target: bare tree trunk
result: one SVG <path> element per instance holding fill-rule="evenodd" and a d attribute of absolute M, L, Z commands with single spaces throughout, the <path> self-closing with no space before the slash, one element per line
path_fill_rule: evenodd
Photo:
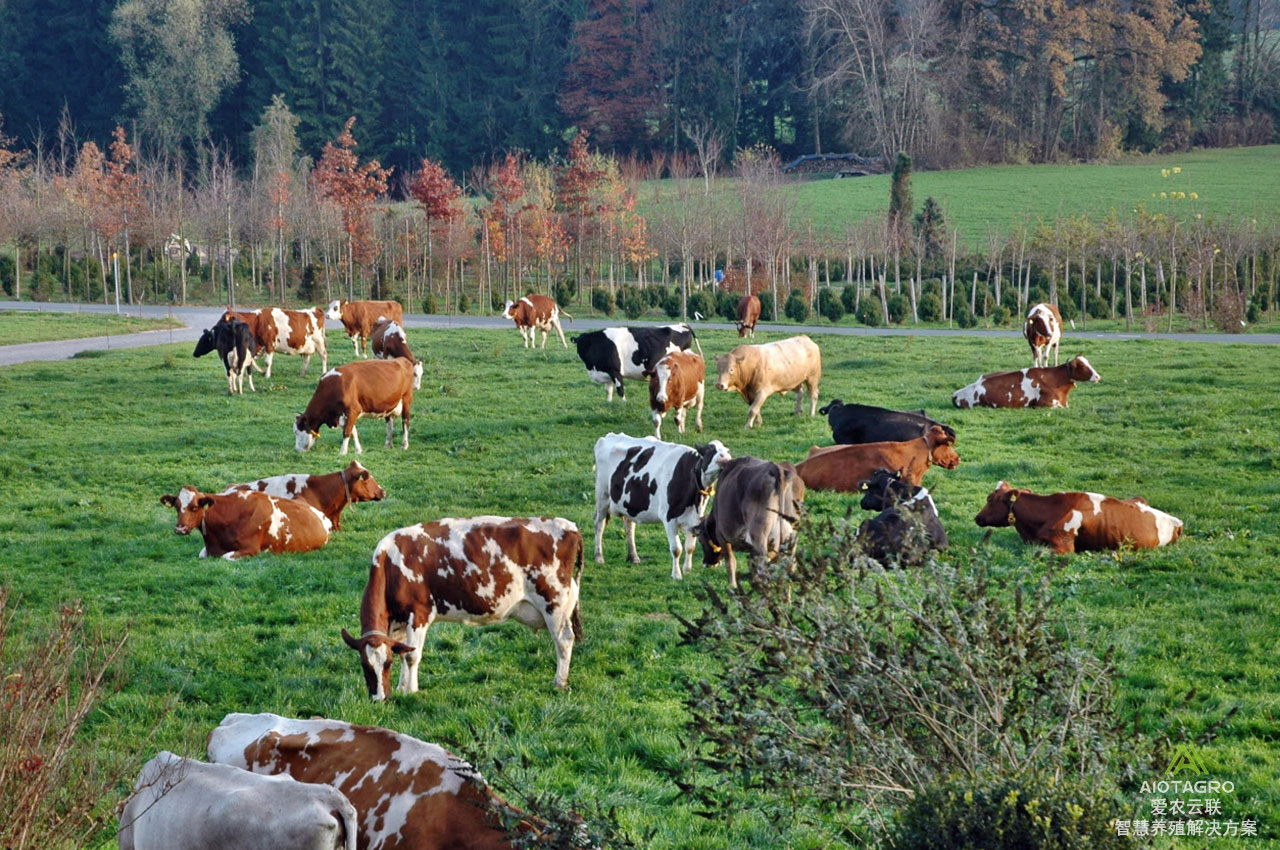
<path fill-rule="evenodd" d="M 1132 294 L 1131 283 L 1132 279 L 1131 258 L 1126 248 L 1125 261 L 1125 303 L 1126 307 L 1125 316 L 1125 327 L 1127 332 L 1131 329 L 1132 307 Z"/>

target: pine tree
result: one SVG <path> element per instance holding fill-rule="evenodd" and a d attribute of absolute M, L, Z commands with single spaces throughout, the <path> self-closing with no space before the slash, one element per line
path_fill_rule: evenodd
<path fill-rule="evenodd" d="M 912 163 L 911 156 L 899 151 L 892 174 L 889 207 L 889 226 L 899 243 L 905 243 L 909 235 L 913 206 L 910 187 Z"/>

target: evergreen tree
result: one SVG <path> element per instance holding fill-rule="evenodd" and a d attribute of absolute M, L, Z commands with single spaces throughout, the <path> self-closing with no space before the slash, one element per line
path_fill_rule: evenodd
<path fill-rule="evenodd" d="M 910 186 L 912 163 L 911 157 L 905 153 L 898 152 L 892 176 L 889 206 L 889 225 L 892 232 L 901 243 L 907 240 L 913 209 Z"/>

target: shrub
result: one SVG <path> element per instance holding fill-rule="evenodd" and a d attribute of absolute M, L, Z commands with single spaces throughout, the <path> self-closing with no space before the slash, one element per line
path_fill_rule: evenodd
<path fill-rule="evenodd" d="M 840 295 L 840 300 L 845 312 L 849 314 L 854 314 L 856 310 L 857 294 L 858 284 L 853 284 L 843 288 Z"/>
<path fill-rule="evenodd" d="M 1227 333 L 1239 333 L 1243 331 L 1247 312 L 1244 294 L 1224 288 L 1215 296 L 1210 314 L 1211 320 L 1218 330 Z"/>
<path fill-rule="evenodd" d="M 712 294 L 704 290 L 695 290 L 690 293 L 687 300 L 687 311 L 690 318 L 694 318 L 697 313 L 705 320 L 716 316 L 716 303 Z"/>
<path fill-rule="evenodd" d="M 918 314 L 921 321 L 930 322 L 935 322 L 941 320 L 942 316 L 942 303 L 939 295 L 930 292 L 922 295 L 918 303 Z"/>
<path fill-rule="evenodd" d="M 612 315 L 614 308 L 614 302 L 608 290 L 602 287 L 594 287 L 591 292 L 591 304 L 593 308 L 607 316 Z"/>
<path fill-rule="evenodd" d="M 798 289 L 793 289 L 791 292 L 784 305 L 784 313 L 787 317 L 792 319 L 797 322 L 804 322 L 809 316 L 810 311 L 809 306 L 802 292 Z"/>
<path fill-rule="evenodd" d="M 1062 298 L 1057 306 L 1060 314 L 1064 322 L 1069 322 L 1077 318 L 1079 315 L 1078 295 L 1074 298 Z"/>
<path fill-rule="evenodd" d="M 642 292 L 647 306 L 651 308 L 656 308 L 661 307 L 669 295 L 669 291 L 668 287 L 658 284 L 643 287 Z"/>
<path fill-rule="evenodd" d="M 318 271 L 316 265 L 312 263 L 309 263 L 304 266 L 297 289 L 297 295 L 300 300 L 309 302 L 315 299 L 318 278 Z M 433 310 L 426 312 L 435 312 Z"/>
<path fill-rule="evenodd" d="M 908 297 L 904 295 L 899 294 L 891 296 L 887 299 L 887 304 L 890 320 L 893 324 L 901 324 L 908 316 L 910 312 L 910 303 Z"/>
<path fill-rule="evenodd" d="M 953 317 L 958 327 L 967 329 L 975 327 L 978 322 L 977 318 L 970 309 L 967 299 L 957 298 L 953 306 Z"/>
<path fill-rule="evenodd" d="M 429 291 L 425 296 L 422 305 L 422 312 L 429 315 L 439 312 L 439 300 L 435 293 Z"/>
<path fill-rule="evenodd" d="M 1089 318 L 1102 319 L 1109 317 L 1110 313 L 1110 304 L 1106 297 L 1099 295 L 1092 291 L 1087 294 L 1086 301 L 1086 307 Z"/>
<path fill-rule="evenodd" d="M 721 291 L 716 294 L 716 312 L 720 317 L 732 322 L 737 320 L 737 307 L 740 297 L 732 293 Z"/>
<path fill-rule="evenodd" d="M 998 327 L 1007 324 L 1011 317 L 1011 313 L 1009 309 L 1002 305 L 993 307 L 990 313 L 990 318 L 993 325 Z"/>
<path fill-rule="evenodd" d="M 883 319 L 881 305 L 878 298 L 867 297 L 862 300 L 862 302 L 857 312 L 856 317 L 860 323 L 872 327 L 878 327 L 881 323 Z"/>
<path fill-rule="evenodd" d="M 680 319 L 682 314 L 681 303 L 681 298 L 678 293 L 674 293 L 667 296 L 662 304 L 663 310 L 670 319 Z"/>
<path fill-rule="evenodd" d="M 572 278 L 565 278 L 555 283 L 553 287 L 553 296 L 559 306 L 563 309 L 567 309 L 577 295 L 577 284 Z"/>
<path fill-rule="evenodd" d="M 761 303 L 761 320 L 772 321 L 777 321 L 777 315 L 772 292 L 758 292 L 757 294 Z"/>
<path fill-rule="evenodd" d="M 471 301 L 470 296 L 465 293 L 460 295 L 457 304 L 457 309 L 459 314 L 465 314 L 469 313 L 471 306 Z"/>
<path fill-rule="evenodd" d="M 625 316 L 630 320 L 636 320 L 645 312 L 646 306 L 644 299 L 638 286 L 629 285 L 620 288 L 616 299 Z"/>
<path fill-rule="evenodd" d="M 819 289 L 818 298 L 818 307 L 819 313 L 833 323 L 840 321 L 846 312 L 841 299 L 834 291 L 829 288 Z"/>

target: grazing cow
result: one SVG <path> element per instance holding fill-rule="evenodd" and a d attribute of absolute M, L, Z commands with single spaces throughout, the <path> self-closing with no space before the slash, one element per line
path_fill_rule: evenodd
<path fill-rule="evenodd" d="M 688 351 L 696 341 L 693 331 L 686 323 L 654 327 L 617 327 L 589 332 L 570 338 L 575 343 L 579 356 L 593 381 L 606 386 L 607 400 L 612 401 L 615 388 L 619 397 L 625 399 L 624 378 L 640 380 L 646 379 L 661 358 L 671 351 Z M 702 347 L 696 343 L 700 354 Z"/>
<path fill-rule="evenodd" d="M 353 301 L 336 299 L 331 301 L 325 314 L 329 319 L 341 322 L 346 333 L 353 343 L 354 356 L 367 356 L 367 344 L 373 328 L 380 320 L 387 319 L 403 324 L 403 312 L 401 304 L 396 301 L 375 301 L 371 300 Z"/>
<path fill-rule="evenodd" d="M 263 371 L 254 360 L 255 341 L 247 323 L 237 320 L 218 322 L 213 328 L 204 330 L 193 352 L 193 357 L 198 358 L 214 350 L 218 351 L 226 371 L 229 395 L 243 392 L 244 376 L 248 373 L 250 389 L 255 392 L 251 369 Z"/>
<path fill-rule="evenodd" d="M 761 314 L 762 306 L 759 298 L 753 294 L 742 296 L 737 305 L 737 318 L 736 325 L 739 338 L 745 337 L 749 333 L 753 339 L 755 335 L 755 328 Z"/>
<path fill-rule="evenodd" d="M 521 335 L 526 348 L 536 348 L 536 332 L 541 329 L 543 333 L 541 348 L 545 349 L 548 332 L 553 329 L 557 332 L 563 347 L 568 348 L 559 318 L 562 312 L 556 301 L 550 297 L 538 294 L 529 294 L 514 302 L 507 301 L 501 314 L 501 318 L 513 320 Z M 572 320 L 572 316 L 564 312 L 565 316 Z"/>
<path fill-rule="evenodd" d="M 1011 408 L 1035 407 L 1068 408 L 1068 395 L 1078 382 L 1097 382 L 1101 377 L 1084 356 L 1078 356 L 1060 366 L 1025 368 L 1017 371 L 988 373 L 975 382 L 953 394 L 953 404 L 959 408 L 969 408 L 982 406 L 996 408 L 1006 407 Z"/>
<path fill-rule="evenodd" d="M 808 336 L 802 335 L 775 342 L 757 345 L 740 345 L 727 354 L 715 357 L 718 375 L 716 385 L 721 390 L 738 392 L 749 405 L 747 429 L 762 423 L 761 407 L 771 395 L 796 390 L 795 414 L 800 416 L 803 393 L 807 386 L 810 398 L 810 416 L 815 415 L 822 368 L 819 348 Z"/>
<path fill-rule="evenodd" d="M 899 472 L 913 486 L 919 486 L 928 467 L 936 463 L 947 469 L 954 469 L 960 464 L 960 458 L 953 448 L 955 440 L 941 425 L 933 425 L 923 437 L 905 441 L 812 447 L 806 459 L 795 466 L 808 489 L 855 492 L 881 468 Z"/>
<path fill-rule="evenodd" d="M 503 814 L 522 814 L 494 794 L 474 766 L 437 745 L 386 729 L 319 718 L 304 720 L 268 714 L 228 714 L 208 737 L 208 759 L 255 773 L 286 774 L 303 783 L 326 783 L 340 790 L 355 808 L 359 825 L 357 846 L 362 850 L 504 850 L 512 846 L 503 827 Z M 515 831 L 525 833 L 545 825 L 526 815 L 518 821 Z"/>
<path fill-rule="evenodd" d="M 256 353 L 265 352 L 266 369 L 263 377 L 270 378 L 275 353 L 302 355 L 305 359 L 301 376 L 306 377 L 312 355 L 319 353 L 322 359 L 322 371 L 327 370 L 327 351 L 324 330 L 325 313 L 320 307 L 304 311 L 300 311 L 271 308 L 249 311 L 235 311 L 228 309 L 220 319 L 225 322 L 234 319 L 246 322 L 253 333 L 256 345 Z"/>
<path fill-rule="evenodd" d="M 398 690 L 408 694 L 418 691 L 418 669 L 428 628 L 437 619 L 474 625 L 497 623 L 512 617 L 535 630 L 546 627 L 554 640 L 557 659 L 555 685 L 566 688 L 574 640 L 582 636 L 578 610 L 579 580 L 583 561 L 582 538 L 573 522 L 558 518 L 514 518 L 484 516 L 461 519 L 448 518 L 399 529 L 383 537 L 375 549 L 360 612 L 362 634 L 358 640 L 342 629 L 343 640 L 359 654 L 370 697 L 383 701 L 389 692 L 393 655 L 401 655 L 402 667 Z"/>
<path fill-rule="evenodd" d="M 187 535 L 198 528 L 205 543 L 197 557 L 221 557 L 228 560 L 264 552 L 304 552 L 323 547 L 328 541 L 331 528 L 330 519 L 306 502 L 278 498 L 264 493 L 247 491 L 227 495 L 206 494 L 187 484 L 181 488 L 178 495 L 164 494 L 159 503 L 175 508 L 178 514 L 174 534 Z"/>
<path fill-rule="evenodd" d="M 680 560 L 684 552 L 686 572 L 691 568 L 693 541 L 707 499 L 724 464 L 732 457 L 720 441 L 694 447 L 662 442 L 654 438 L 634 438 L 625 434 L 609 433 L 595 443 L 595 562 L 604 564 L 603 545 L 604 532 L 610 516 L 620 516 L 623 520 L 628 546 L 628 561 L 639 564 L 635 541 L 635 528 L 638 523 L 662 523 L 665 528 L 673 561 L 671 578 L 682 579 Z M 680 535 L 683 529 L 686 541 L 682 549 Z"/>
<path fill-rule="evenodd" d="M 936 422 L 925 415 L 924 411 L 902 411 L 855 403 L 845 404 L 840 399 L 836 399 L 818 410 L 818 414 L 827 416 L 833 435 L 834 442 L 838 444 L 856 444 L 878 442 L 895 442 L 913 439 L 924 435 L 931 426 L 938 425 L 954 438 L 956 433 L 950 426 Z"/>
<path fill-rule="evenodd" d="M 945 549 L 949 542 L 935 505 L 927 489 L 904 481 L 897 473 L 879 468 L 863 486 L 862 509 L 881 511 L 878 515 L 863 522 L 858 531 L 866 555 L 883 563 L 895 562 L 904 565 L 919 564 L 928 551 Z"/>
<path fill-rule="evenodd" d="M 372 329 L 370 339 L 372 351 L 375 358 L 386 359 L 393 359 L 397 357 L 403 357 L 416 364 L 420 362 L 413 355 L 408 345 L 405 330 L 397 320 L 385 319 L 377 323 Z"/>
<path fill-rule="evenodd" d="M 1024 327 L 1024 333 L 1033 355 L 1033 367 L 1047 367 L 1050 348 L 1053 352 L 1054 366 L 1058 366 L 1058 350 L 1061 336 L 1062 320 L 1059 310 L 1055 305 L 1047 303 L 1038 303 L 1029 310 Z"/>
<path fill-rule="evenodd" d="M 342 455 L 347 454 L 349 443 L 354 437 L 356 453 L 364 453 L 356 426 L 360 416 L 387 419 L 386 447 L 391 448 L 395 416 L 402 417 L 402 449 L 407 450 L 409 443 L 409 425 L 413 392 L 421 386 L 422 365 L 401 357 L 390 360 L 355 361 L 326 372 L 321 378 L 305 411 L 294 420 L 295 446 L 298 451 L 309 451 L 318 437 L 321 426 L 343 427 Z"/>
<path fill-rule="evenodd" d="M 1114 550 L 1126 545 L 1138 548 L 1156 548 L 1176 541 L 1183 534 L 1183 521 L 1151 507 L 1141 498 L 1122 500 L 1091 492 L 1062 492 L 1041 496 L 1024 489 L 1013 489 L 1004 481 L 1000 481 L 974 520 L 979 527 L 1015 527 L 1024 542 L 1045 544 L 1058 554 L 1086 551 Z"/>
<path fill-rule="evenodd" d="M 347 504 L 368 501 L 379 501 L 386 497 L 386 491 L 378 484 L 369 471 L 357 461 L 352 461 L 345 469 L 324 475 L 294 474 L 281 475 L 229 486 L 221 495 L 244 491 L 263 492 L 276 498 L 301 500 L 320 511 L 331 522 L 334 531 L 341 530 L 340 516 Z"/>
<path fill-rule="evenodd" d="M 771 462 L 744 455 L 722 464 L 714 503 L 698 531 L 705 565 L 713 566 L 719 563 L 723 555 L 727 555 L 730 587 L 738 587 L 735 548 L 747 552 L 752 575 L 764 563 L 775 559 L 782 549 L 794 541 L 806 486 L 792 464 Z"/>
<path fill-rule="evenodd" d="M 356 850 L 358 826 L 356 810 L 341 792 L 329 784 L 311 784 L 285 775 L 267 776 L 227 764 L 209 764 L 162 751 L 143 767 L 132 794 L 120 814 L 119 850 Z"/>
<path fill-rule="evenodd" d="M 671 352 L 664 356 L 656 365 L 650 376 L 650 403 L 655 429 L 655 437 L 661 440 L 660 429 L 662 420 L 666 413 L 673 410 L 679 433 L 684 433 L 687 409 L 696 407 L 696 426 L 698 433 L 703 431 L 702 417 L 705 391 L 705 364 L 700 356 L 687 352 Z"/>

